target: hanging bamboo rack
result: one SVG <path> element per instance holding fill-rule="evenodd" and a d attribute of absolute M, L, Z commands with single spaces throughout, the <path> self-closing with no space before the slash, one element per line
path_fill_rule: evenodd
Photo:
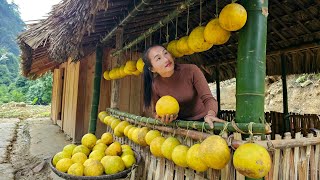
<path fill-rule="evenodd" d="M 115 35 L 116 31 L 119 27 L 124 26 L 129 22 L 137 15 L 139 11 L 143 11 L 145 7 L 149 4 L 151 0 L 142 0 L 138 3 L 136 4 L 139 4 L 134 6 L 134 7 L 126 17 L 108 33 L 101 41 L 102 44 L 104 44 L 111 38 Z"/>
<path fill-rule="evenodd" d="M 144 40 L 145 40 L 145 38 L 149 36 L 154 32 L 158 30 L 158 29 L 162 27 L 166 24 L 171 21 L 175 18 L 181 13 L 186 10 L 188 6 L 192 5 L 194 2 L 194 0 L 186 0 L 185 2 L 178 6 L 176 10 L 175 10 L 169 14 L 163 19 L 151 27 L 137 38 L 131 42 L 121 49 L 116 51 L 112 53 L 112 56 L 116 56 L 120 54 L 121 52 L 131 48 L 131 47 Z"/>
<path fill-rule="evenodd" d="M 214 123 L 214 129 L 211 129 L 208 124 L 204 122 L 194 121 L 176 120 L 170 123 L 166 124 L 163 123 L 153 118 L 151 118 L 139 116 L 125 112 L 110 108 L 107 108 L 107 112 L 111 115 L 115 116 L 128 118 L 133 120 L 136 121 L 154 125 L 166 126 L 183 128 L 186 129 L 196 129 L 200 131 L 205 131 L 220 130 L 220 131 L 224 129 L 226 125 L 226 123 Z M 249 133 L 249 123 L 228 123 L 226 129 L 226 131 L 231 132 L 238 132 L 239 130 L 245 133 Z M 252 133 L 255 134 L 267 134 L 271 133 L 271 129 L 269 125 L 267 124 L 258 123 L 254 123 L 253 125 L 252 123 Z"/>

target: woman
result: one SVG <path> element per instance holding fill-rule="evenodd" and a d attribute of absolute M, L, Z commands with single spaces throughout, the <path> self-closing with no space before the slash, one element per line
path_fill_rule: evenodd
<path fill-rule="evenodd" d="M 203 120 L 208 123 L 211 128 L 213 128 L 213 122 L 226 122 L 218 118 L 217 117 L 217 101 L 212 95 L 207 82 L 202 72 L 196 65 L 190 64 L 175 64 L 172 56 L 162 45 L 153 45 L 144 52 L 143 59 L 145 64 L 144 69 L 144 103 L 147 108 L 151 106 L 151 100 L 155 104 L 159 98 L 165 95 L 173 96 L 178 101 L 180 108 L 179 115 L 167 115 L 160 118 L 157 114 L 155 117 L 165 123 L 169 123 L 177 118 L 187 120 Z M 153 73 L 159 74 L 155 77 L 154 77 Z"/>

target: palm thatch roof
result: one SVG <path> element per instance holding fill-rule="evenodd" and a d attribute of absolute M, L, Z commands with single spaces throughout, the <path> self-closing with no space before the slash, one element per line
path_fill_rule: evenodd
<path fill-rule="evenodd" d="M 90 1 L 82 0 L 65 0 L 53 7 L 48 18 L 40 21 L 32 26 L 18 38 L 22 53 L 22 64 L 23 74 L 28 77 L 37 76 L 55 67 L 60 63 L 66 61 L 68 56 L 77 61 L 83 56 L 95 50 L 96 45 L 102 44 L 108 47 L 115 48 L 115 36 L 111 33 L 120 24 L 124 31 L 124 45 L 128 44 L 181 5 L 182 1 L 178 0 L 97 0 Z M 288 74 L 307 73 L 315 73 L 320 72 L 320 4 L 318 0 L 269 0 L 269 5 L 267 47 L 267 75 L 274 75 L 281 74 L 280 60 L 281 56 L 287 60 Z M 189 8 L 189 20 L 187 19 L 188 11 L 181 12 L 177 19 L 173 20 L 156 31 L 147 40 L 153 43 L 165 43 L 167 37 L 172 40 L 186 35 L 188 25 L 190 31 L 201 23 L 205 24 L 215 17 L 216 9 L 221 10 L 230 1 L 224 0 L 201 0 L 202 4 L 200 7 L 200 0 L 193 0 Z M 180 58 L 176 61 L 193 63 L 201 67 L 209 81 L 215 81 L 215 68 L 219 66 L 220 79 L 223 80 L 235 77 L 238 39 L 238 32 L 233 32 L 231 38 L 226 44 L 213 47 L 207 51 Z M 142 52 L 145 48 L 145 40 L 134 46 L 134 50 Z"/>

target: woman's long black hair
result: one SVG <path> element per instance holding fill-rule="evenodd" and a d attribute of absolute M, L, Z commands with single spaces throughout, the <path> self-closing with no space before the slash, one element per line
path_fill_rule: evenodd
<path fill-rule="evenodd" d="M 152 94 L 152 88 L 153 78 L 153 74 L 151 71 L 152 66 L 151 62 L 149 58 L 149 53 L 151 48 L 158 46 L 165 48 L 164 46 L 160 45 L 156 44 L 158 45 L 153 45 L 148 48 L 144 51 L 143 56 L 142 58 L 145 64 L 144 65 L 144 101 L 144 106 L 145 108 L 149 108 L 151 106 Z"/>

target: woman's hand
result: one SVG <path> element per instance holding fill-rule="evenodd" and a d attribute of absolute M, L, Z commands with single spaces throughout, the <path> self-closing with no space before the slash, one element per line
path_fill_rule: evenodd
<path fill-rule="evenodd" d="M 157 119 L 164 123 L 166 123 L 166 124 L 171 122 L 175 120 L 176 118 L 177 120 L 178 115 L 171 115 L 167 114 L 167 115 L 161 117 L 156 114 L 155 117 L 155 119 Z"/>
<path fill-rule="evenodd" d="M 208 123 L 210 128 L 212 129 L 214 128 L 214 124 L 213 123 L 215 122 L 226 123 L 227 121 L 220 119 L 214 116 L 214 115 L 209 114 L 204 117 L 204 121 Z"/>

